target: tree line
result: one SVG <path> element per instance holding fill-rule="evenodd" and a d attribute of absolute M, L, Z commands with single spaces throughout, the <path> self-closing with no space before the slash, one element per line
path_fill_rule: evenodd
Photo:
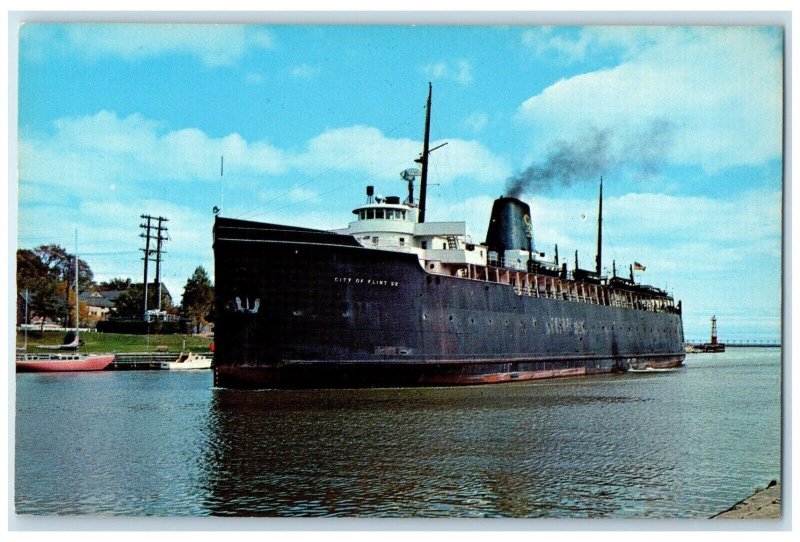
<path fill-rule="evenodd" d="M 32 314 L 58 322 L 67 327 L 75 323 L 74 306 L 75 286 L 75 256 L 59 245 L 51 244 L 29 249 L 17 249 L 16 268 L 17 293 L 27 293 L 28 310 Z M 214 288 L 204 266 L 198 266 L 186 282 L 180 306 L 174 306 L 169 296 L 162 290 L 161 309 L 167 312 L 189 318 L 196 331 L 213 320 Z M 88 263 L 79 258 L 77 268 L 79 292 L 99 292 L 120 291 L 114 302 L 112 313 L 115 317 L 137 319 L 142 318 L 144 311 L 144 291 L 142 283 L 132 283 L 131 278 L 116 278 L 99 283 L 95 283 L 93 273 Z M 154 285 L 148 285 L 148 308 L 158 307 L 159 289 Z M 79 319 L 85 321 L 88 316 L 88 308 L 81 304 Z"/>

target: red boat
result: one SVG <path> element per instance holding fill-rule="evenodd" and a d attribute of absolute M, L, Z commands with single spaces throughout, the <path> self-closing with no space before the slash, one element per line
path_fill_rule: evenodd
<path fill-rule="evenodd" d="M 79 316 L 78 273 L 75 273 L 74 295 L 75 301 L 75 332 L 69 334 L 64 344 L 56 346 L 37 346 L 37 348 L 49 350 L 63 350 L 76 351 L 72 353 L 18 354 L 16 360 L 16 373 L 23 373 L 94 371 L 105 370 L 115 359 L 115 354 L 80 354 L 76 352 L 82 343 L 79 336 Z M 76 251 L 74 265 L 74 269 L 78 269 L 79 263 L 77 252 L 77 230 L 76 232 Z M 26 324 L 28 311 L 27 302 L 28 297 L 26 292 L 26 303 L 25 314 Z M 27 349 L 27 329 L 24 349 Z"/>
<path fill-rule="evenodd" d="M 115 354 L 98 354 L 92 355 L 70 354 L 63 354 L 41 355 L 32 354 L 28 355 L 22 355 L 16 359 L 16 373 L 45 372 L 64 372 L 87 371 L 100 371 L 106 369 L 115 359 Z"/>

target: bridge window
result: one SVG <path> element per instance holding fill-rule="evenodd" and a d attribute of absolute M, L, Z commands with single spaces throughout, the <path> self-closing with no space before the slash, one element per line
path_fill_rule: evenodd
<path fill-rule="evenodd" d="M 374 209 L 368 209 L 367 212 L 367 219 L 374 219 L 375 217 L 374 213 Z"/>
<path fill-rule="evenodd" d="M 382 209 L 379 209 L 375 210 L 375 218 L 378 219 L 383 219 L 384 217 L 384 210 Z"/>

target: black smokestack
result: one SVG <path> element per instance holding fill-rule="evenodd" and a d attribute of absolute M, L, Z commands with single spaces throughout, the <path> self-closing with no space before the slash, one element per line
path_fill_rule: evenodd
<path fill-rule="evenodd" d="M 530 212 L 530 206 L 516 198 L 504 197 L 494 201 L 485 243 L 491 251 L 496 251 L 502 258 L 506 250 L 517 250 L 532 251 L 532 236 Z"/>

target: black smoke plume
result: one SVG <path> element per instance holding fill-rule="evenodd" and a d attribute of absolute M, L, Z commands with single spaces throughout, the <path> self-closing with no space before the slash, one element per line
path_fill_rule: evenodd
<path fill-rule="evenodd" d="M 596 179 L 607 171 L 612 161 L 610 147 L 610 138 L 611 134 L 609 130 L 596 131 L 588 136 L 573 142 L 559 141 L 550 149 L 543 162 L 532 165 L 507 181 L 506 194 L 512 197 L 519 197 L 526 192 L 541 192 L 548 191 L 557 185 L 568 187 L 578 181 Z"/>
<path fill-rule="evenodd" d="M 613 135 L 610 129 L 599 130 L 595 129 L 585 136 L 575 141 L 558 141 L 550 148 L 543 162 L 533 164 L 520 173 L 508 179 L 506 183 L 506 195 L 519 198 L 525 192 L 534 193 L 547 192 L 557 186 L 568 187 L 577 182 L 596 181 L 600 177 L 608 174 L 611 169 L 624 167 L 632 168 L 637 178 L 647 178 L 655 175 L 660 171 L 672 139 L 672 126 L 666 120 L 656 120 L 648 125 L 644 130 L 631 136 L 627 144 L 622 145 L 624 150 L 621 156 L 613 152 Z"/>

